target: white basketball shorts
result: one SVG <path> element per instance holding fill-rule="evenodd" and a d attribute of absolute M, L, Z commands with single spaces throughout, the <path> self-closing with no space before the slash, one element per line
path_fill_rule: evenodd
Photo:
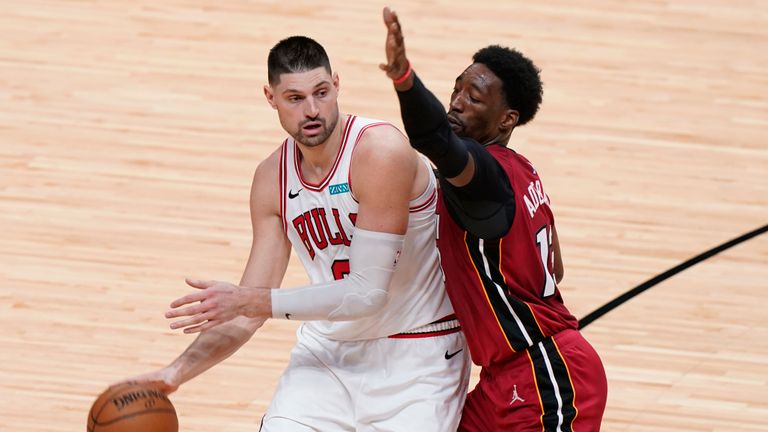
<path fill-rule="evenodd" d="M 455 431 L 459 422 L 470 376 L 470 361 L 463 333 L 457 330 L 415 334 L 403 334 L 393 337 L 359 341 L 343 341 L 331 340 L 319 335 L 303 325 L 297 331 L 298 341 L 292 352 L 290 361 L 280 380 L 270 405 L 262 421 L 261 432 L 339 432 L 344 431 L 367 432 L 402 432 L 406 431 L 433 432 Z"/>

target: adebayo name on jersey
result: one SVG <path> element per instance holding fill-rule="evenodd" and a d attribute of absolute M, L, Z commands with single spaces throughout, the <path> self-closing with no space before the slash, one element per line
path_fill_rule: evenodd
<path fill-rule="evenodd" d="M 523 194 L 523 200 L 532 219 L 535 213 L 542 204 L 546 204 L 549 205 L 549 197 L 544 193 L 540 180 L 535 180 L 530 183 L 525 194 Z"/>

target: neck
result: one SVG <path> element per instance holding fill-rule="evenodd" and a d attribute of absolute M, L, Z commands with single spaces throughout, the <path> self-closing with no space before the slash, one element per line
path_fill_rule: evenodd
<path fill-rule="evenodd" d="M 511 136 L 511 131 L 503 133 L 501 133 L 498 135 L 489 139 L 482 143 L 483 146 L 498 145 L 505 147 L 507 147 Z"/>
<path fill-rule="evenodd" d="M 312 182 L 319 182 L 327 175 L 336 159 L 341 144 L 343 131 L 347 121 L 347 115 L 339 112 L 339 120 L 328 138 L 322 143 L 312 146 L 308 146 L 300 142 L 296 141 L 301 157 L 301 167 L 304 178 Z"/>

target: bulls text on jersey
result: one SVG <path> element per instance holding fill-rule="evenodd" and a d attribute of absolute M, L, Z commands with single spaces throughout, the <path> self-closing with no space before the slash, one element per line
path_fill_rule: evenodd
<path fill-rule="evenodd" d="M 307 250 L 313 260 L 316 254 L 315 249 L 322 250 L 326 248 L 330 245 L 340 245 L 349 246 L 351 243 L 351 236 L 346 233 L 341 222 L 339 210 L 335 208 L 331 208 L 332 223 L 330 222 L 325 208 L 320 207 L 312 209 L 301 214 L 294 218 L 292 222 L 293 226 Z M 356 220 L 356 214 L 352 213 L 347 216 L 354 226 Z"/>

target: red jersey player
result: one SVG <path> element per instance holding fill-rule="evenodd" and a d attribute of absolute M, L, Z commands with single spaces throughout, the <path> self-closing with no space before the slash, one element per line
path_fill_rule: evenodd
<path fill-rule="evenodd" d="M 479 384 L 467 397 L 459 431 L 599 431 L 607 395 L 607 378 L 598 354 L 578 330 L 578 322 L 564 304 L 557 286 L 564 272 L 552 210 L 538 174 L 530 161 L 506 146 L 515 127 L 530 122 L 540 105 L 542 92 L 539 71 L 530 60 L 517 51 L 495 45 L 478 50 L 471 63 L 456 80 L 448 113 L 416 76 L 407 58 L 398 17 L 387 8 L 383 12 L 388 31 L 386 45 L 387 63 L 380 66 L 393 81 L 399 98 L 403 122 L 413 147 L 430 158 L 438 170 L 441 186 L 439 248 L 446 277 L 446 288 L 465 333 L 473 361 L 482 367 Z"/>

